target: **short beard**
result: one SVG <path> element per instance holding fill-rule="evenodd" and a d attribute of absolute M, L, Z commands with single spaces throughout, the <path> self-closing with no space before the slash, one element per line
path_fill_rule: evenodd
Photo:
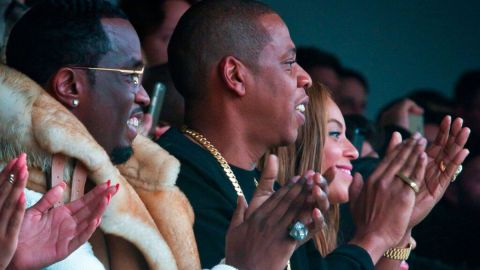
<path fill-rule="evenodd" d="M 124 163 L 133 155 L 133 151 L 132 147 L 128 146 L 129 147 L 118 147 L 113 149 L 110 155 L 110 158 L 113 164 L 116 165 Z"/>

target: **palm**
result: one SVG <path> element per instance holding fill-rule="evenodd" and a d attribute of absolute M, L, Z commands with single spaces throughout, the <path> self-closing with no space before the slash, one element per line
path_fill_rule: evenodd
<path fill-rule="evenodd" d="M 424 181 L 417 196 L 414 210 L 409 224 L 411 228 L 421 222 L 431 210 L 436 203 L 440 200 L 452 179 L 457 168 L 461 164 L 468 154 L 467 150 L 463 148 L 467 141 L 469 133 L 469 128 L 462 128 L 462 121 L 457 119 L 450 125 L 450 119 L 445 117 L 440 126 L 440 130 L 433 144 L 426 149 L 428 160 Z M 446 167 L 443 173 L 440 169 L 440 164 L 442 160 Z"/>
<path fill-rule="evenodd" d="M 47 265 L 51 262 L 67 256 L 72 250 L 72 239 L 74 239 L 78 230 L 78 225 L 67 206 L 62 206 L 53 209 L 47 213 L 42 213 L 35 209 L 30 209 L 26 212 L 22 226 L 19 240 L 17 248 L 17 254 L 25 257 L 15 258 L 29 265 Z M 36 256 L 39 252 L 42 256 Z"/>
<path fill-rule="evenodd" d="M 118 191 L 118 185 L 111 187 L 109 182 L 97 186 L 91 191 L 81 198 L 68 204 L 53 208 L 54 203 L 59 201 L 65 188 L 65 184 L 63 183 L 55 187 L 45 194 L 39 202 L 26 211 L 21 229 L 17 248 L 12 263 L 17 269 L 41 268 L 63 259 L 88 240 L 101 221 L 100 217 L 104 212 L 112 195 Z"/>

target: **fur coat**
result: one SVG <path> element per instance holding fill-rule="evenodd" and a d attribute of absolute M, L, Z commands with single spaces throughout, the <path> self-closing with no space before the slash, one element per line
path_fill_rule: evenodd
<path fill-rule="evenodd" d="M 113 185 L 120 183 L 119 192 L 113 197 L 102 219 L 100 227 L 104 233 L 118 236 L 134 244 L 143 255 L 151 269 L 201 269 L 192 226 L 194 219 L 192 208 L 184 195 L 175 185 L 179 169 L 179 162 L 156 144 L 145 137 L 137 136 L 133 143 L 134 154 L 126 163 L 116 167 L 111 163 L 109 157 L 102 147 L 95 141 L 78 119 L 37 84 L 21 73 L 2 65 L 0 69 L 0 168 L 4 167 L 8 161 L 14 158 L 21 152 L 27 153 L 29 172 L 28 188 L 42 193 L 46 192 L 46 176 L 51 169 L 52 154 L 62 154 L 68 158 L 64 171 L 64 178 L 68 186 L 64 195 L 64 202 L 69 201 L 70 186 L 74 160 L 80 161 L 87 170 L 89 180 L 99 184 L 111 179 Z"/>

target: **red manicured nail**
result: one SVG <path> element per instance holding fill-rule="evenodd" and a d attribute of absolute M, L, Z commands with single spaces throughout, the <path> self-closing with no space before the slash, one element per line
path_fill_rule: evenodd
<path fill-rule="evenodd" d="M 116 187 L 116 191 L 118 191 L 120 186 L 118 182 L 115 186 Z"/>
<path fill-rule="evenodd" d="M 111 184 L 111 180 L 107 180 L 107 188 L 109 188 Z"/>

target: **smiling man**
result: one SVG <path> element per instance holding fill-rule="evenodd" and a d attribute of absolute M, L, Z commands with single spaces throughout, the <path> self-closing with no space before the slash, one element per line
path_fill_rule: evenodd
<path fill-rule="evenodd" d="M 245 196 L 248 202 L 252 197 L 260 173 L 255 165 L 269 148 L 293 143 L 297 137 L 299 128 L 305 121 L 304 113 L 308 98 L 304 90 L 311 85 L 311 78 L 296 62 L 296 50 L 285 23 L 270 7 L 256 1 L 216 0 L 205 0 L 189 9 L 181 19 L 169 43 L 169 64 L 175 85 L 185 98 L 186 103 L 185 122 L 187 126 L 183 130 L 171 129 L 158 140 L 159 144 L 180 160 L 182 165 L 177 184 L 189 199 L 196 217 L 194 226 L 202 267 L 210 267 L 225 257 L 225 238 L 238 196 Z M 336 250 L 324 261 L 310 242 L 305 246 L 298 248 L 291 258 L 287 268 L 296 270 L 303 269 L 373 269 L 373 264 L 367 252 L 358 246 L 349 246 Z M 275 261 L 282 254 L 274 253 L 271 257 L 261 258 L 263 262 Z M 272 224 L 263 224 L 266 235 L 273 231 Z M 288 227 L 280 229 L 283 238 L 288 239 Z M 266 269 L 274 266 L 262 267 L 258 265 L 256 269 Z M 262 239 L 252 234 L 252 239 Z"/>
<path fill-rule="evenodd" d="M 136 134 L 143 117 L 142 108 L 149 104 L 149 98 L 141 84 L 143 71 L 142 56 L 138 36 L 124 14 L 117 8 L 103 0 L 45 0 L 34 6 L 21 18 L 12 31 L 7 46 L 7 64 L 36 81 L 5 67 L 0 67 L 1 83 L 0 139 L 2 163 L 21 152 L 29 153 L 28 161 L 30 174 L 28 188 L 43 193 L 56 181 L 64 179 L 68 183 L 66 201 L 82 195 L 85 180 L 87 189 L 94 184 L 99 184 L 108 180 L 120 185 L 118 196 L 114 197 L 100 225 L 101 230 L 91 242 L 96 253 L 84 252 L 79 256 L 97 257 L 106 269 L 199 269 L 198 257 L 192 229 L 193 212 L 185 197 L 174 185 L 179 166 L 178 161 L 148 139 Z M 77 261 L 67 269 L 83 268 L 82 264 Z M 184 241 L 174 241 L 178 234 L 184 236 Z"/>

